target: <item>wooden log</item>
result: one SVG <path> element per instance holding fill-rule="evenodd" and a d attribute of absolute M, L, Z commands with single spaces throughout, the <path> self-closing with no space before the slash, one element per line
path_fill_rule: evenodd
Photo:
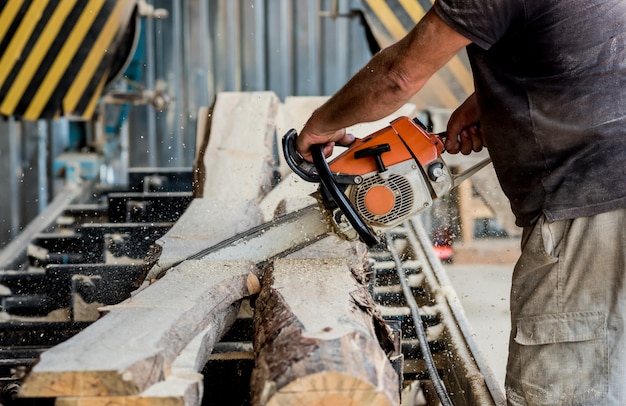
<path fill-rule="evenodd" d="M 246 261 L 208 261 L 199 260 L 184 262 L 172 270 L 161 280 L 121 304 L 107 307 L 108 314 L 69 340 L 45 352 L 25 379 L 19 393 L 20 397 L 115 396 L 135 396 L 171 375 L 177 359 L 184 365 L 194 365 L 190 369 L 203 367 L 203 360 L 195 355 L 184 359 L 178 358 L 183 350 L 209 325 L 215 333 L 210 337 L 202 338 L 194 353 L 202 349 L 204 360 L 231 321 L 228 316 L 231 312 L 232 304 L 258 291 L 259 285 L 254 265 Z"/>
<path fill-rule="evenodd" d="M 399 389 L 398 378 L 386 354 L 394 350 L 391 333 L 378 313 L 365 284 L 364 249 L 359 260 L 355 252 L 345 252 L 345 245 L 338 244 L 328 250 L 318 243 L 311 251 L 303 250 L 295 256 L 326 256 L 330 251 L 335 258 L 279 259 L 264 273 L 262 289 L 257 299 L 254 320 L 255 367 L 252 377 L 251 388 L 254 405 L 395 405 L 399 404 Z M 325 243 L 336 238 L 331 236 Z"/>

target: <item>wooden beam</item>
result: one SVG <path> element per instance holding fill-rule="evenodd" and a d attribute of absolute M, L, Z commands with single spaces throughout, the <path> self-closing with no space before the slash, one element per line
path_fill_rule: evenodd
<path fill-rule="evenodd" d="M 239 302 L 231 304 L 232 311 L 219 312 L 216 318 L 186 346 L 172 363 L 171 374 L 164 380 L 156 383 L 137 395 L 130 396 L 68 397 L 57 398 L 55 404 L 63 406 L 109 406 L 113 405 L 136 406 L 172 406 L 177 405 L 192 406 L 201 404 L 204 392 L 203 385 L 204 377 L 200 372 L 211 357 L 213 349 L 223 331 L 234 322 L 236 313 L 239 308 Z M 259 290 L 258 286 L 253 286 L 248 289 Z"/>
<path fill-rule="evenodd" d="M 207 326 L 213 326 L 215 335 L 201 343 L 206 358 L 212 347 L 226 329 L 229 321 L 227 314 L 233 314 L 232 304 L 257 291 L 259 287 L 256 270 L 252 263 L 245 261 L 208 261 L 198 260 L 185 262 L 173 269 L 160 281 L 145 289 L 121 304 L 107 307 L 108 314 L 69 340 L 45 352 L 25 379 L 20 391 L 20 397 L 111 396 L 135 396 L 171 375 L 178 356 Z M 197 370 L 203 360 L 191 357 L 196 361 L 178 360 L 187 366 L 191 362 Z"/>
<path fill-rule="evenodd" d="M 264 274 L 261 292 L 257 298 L 254 319 L 255 368 L 253 372 L 251 387 L 254 405 L 346 405 L 399 405 L 399 389 L 398 378 L 386 354 L 393 350 L 390 332 L 379 314 L 366 286 L 365 267 L 365 251 L 346 250 L 346 244 L 337 243 L 336 237 L 330 237 L 310 250 L 302 250 L 294 256 L 307 259 L 290 258 L 277 260 Z"/>

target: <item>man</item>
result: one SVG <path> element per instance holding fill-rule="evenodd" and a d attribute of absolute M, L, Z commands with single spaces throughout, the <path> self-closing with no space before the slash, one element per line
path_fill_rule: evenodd
<path fill-rule="evenodd" d="M 510 405 L 626 405 L 626 293 L 626 27 L 626 2 L 617 0 L 439 0 L 405 38 L 379 53 L 325 104 L 314 112 L 297 138 L 297 150 L 309 161 L 311 144 L 325 144 L 324 151 L 328 157 L 335 143 L 346 144 L 354 138 L 344 130 L 355 123 L 376 120 L 393 113 L 419 91 L 428 78 L 462 48 L 467 47 L 477 89 L 450 117 L 445 145 L 448 152 L 466 154 L 488 147 L 500 182 L 520 226 L 524 227 L 521 256 L 515 267 L 511 293 L 511 332 L 505 388 Z"/>

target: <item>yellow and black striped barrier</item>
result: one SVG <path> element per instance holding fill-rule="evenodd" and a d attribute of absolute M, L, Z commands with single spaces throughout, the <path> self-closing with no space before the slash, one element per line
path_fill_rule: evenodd
<path fill-rule="evenodd" d="M 366 20 L 379 45 L 383 48 L 399 40 L 407 34 L 432 6 L 432 0 L 362 0 L 363 10 Z M 420 98 L 424 104 L 435 107 L 450 108 L 456 108 L 467 96 L 473 92 L 473 80 L 470 65 L 464 52 L 455 57 L 433 77 L 420 93 Z"/>
<path fill-rule="evenodd" d="M 136 0 L 0 0 L 0 114 L 29 120 L 67 116 L 89 119 L 93 114 L 97 100 L 111 74 L 112 67 L 118 64 L 116 51 L 123 46 L 119 43 L 127 39 L 124 35 L 136 5 Z"/>

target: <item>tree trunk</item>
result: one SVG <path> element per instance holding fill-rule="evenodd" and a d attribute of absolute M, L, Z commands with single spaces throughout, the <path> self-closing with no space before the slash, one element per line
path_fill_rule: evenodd
<path fill-rule="evenodd" d="M 393 349 L 389 331 L 378 313 L 364 282 L 364 253 L 358 262 L 354 250 L 348 257 L 328 259 L 279 259 L 265 271 L 260 295 L 257 299 L 254 320 L 255 368 L 253 372 L 251 387 L 254 405 L 307 405 L 311 404 L 338 405 L 399 405 L 399 390 L 398 377 L 391 365 L 387 356 Z M 310 252 L 317 256 L 321 251 L 314 248 Z"/>

